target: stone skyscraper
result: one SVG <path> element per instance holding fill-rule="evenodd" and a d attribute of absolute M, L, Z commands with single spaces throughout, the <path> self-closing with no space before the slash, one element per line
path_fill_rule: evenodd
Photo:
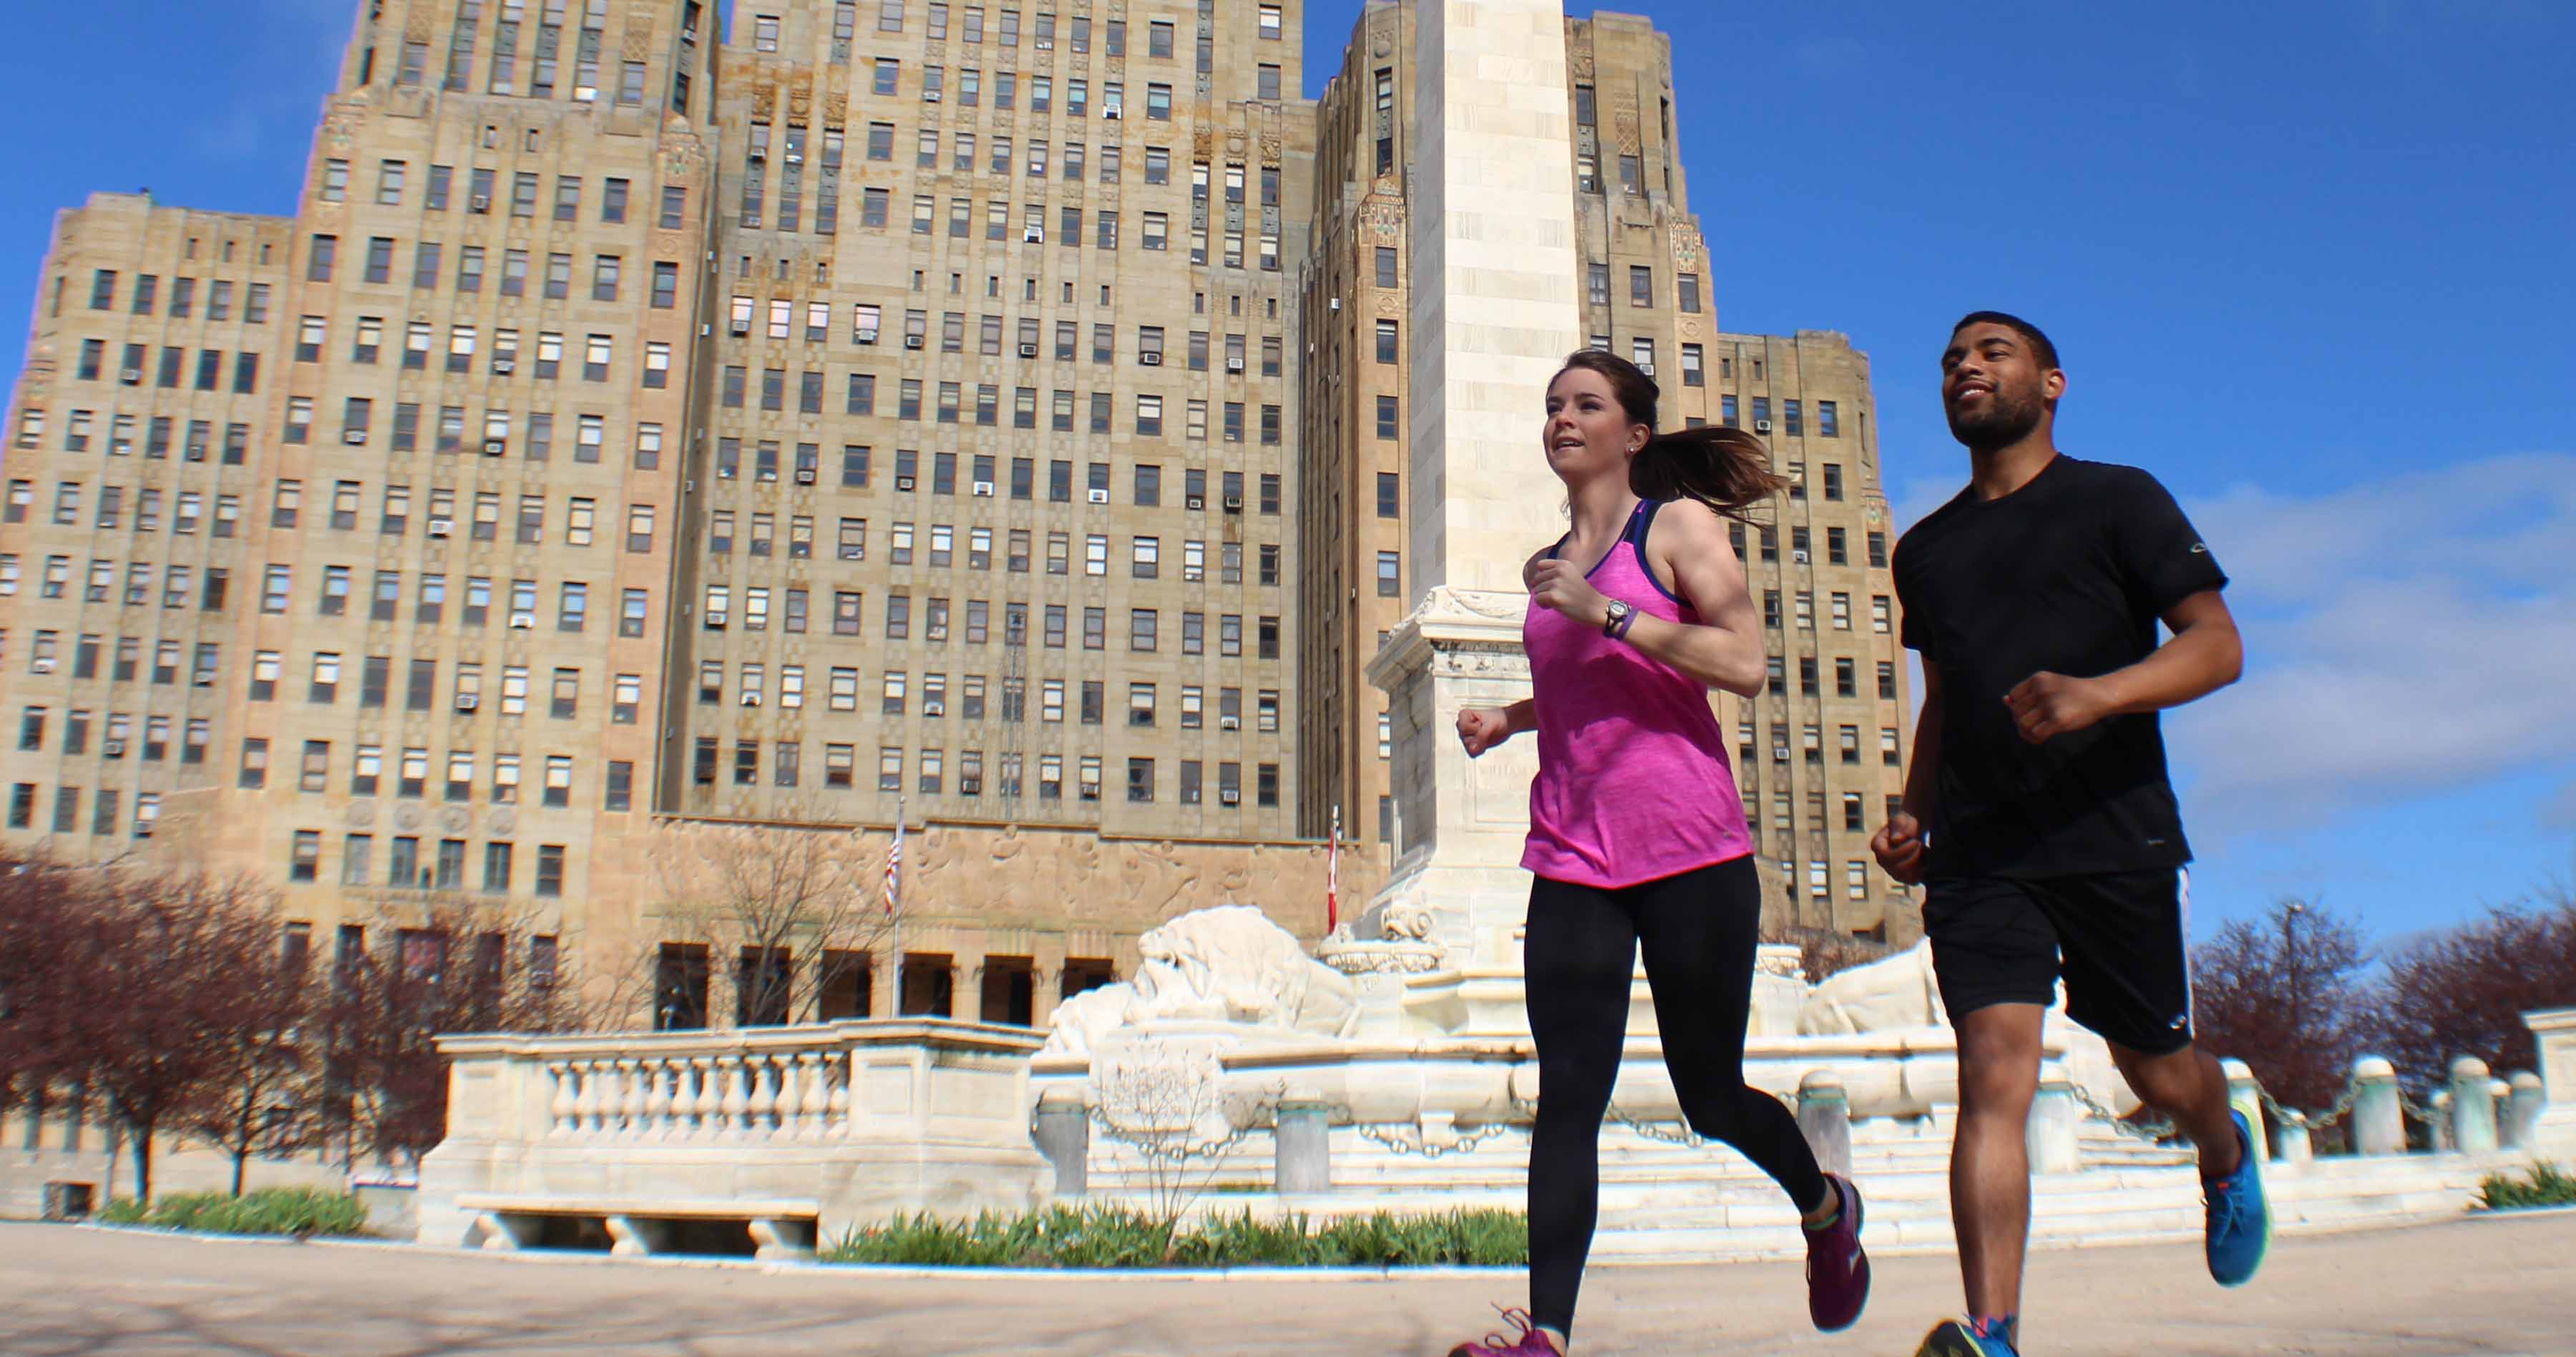
<path fill-rule="evenodd" d="M 59 219 L 9 417 L 0 536 L 0 700 L 18 726 L 0 757 L 8 840 L 77 861 L 136 856 L 250 869 L 276 884 L 312 946 L 356 947 L 449 905 L 510 910 L 604 965 L 667 943 L 649 849 L 672 822 L 842 826 L 881 854 L 899 806 L 908 817 L 904 1007 L 1041 1021 L 1057 996 L 1133 966 L 1136 934 L 1183 908 L 1242 900 L 1310 936 L 1322 929 L 1325 808 L 1367 839 L 1385 782 L 1362 664 L 1408 593 L 1400 437 L 1378 440 L 1380 395 L 1404 409 L 1403 363 L 1374 362 L 1375 328 L 1418 302 L 1370 233 L 1402 222 L 1410 74 L 1371 47 L 1408 10 L 1373 9 L 1324 107 L 1303 102 L 1300 5 L 1213 0 L 968 5 L 905 0 L 737 5 L 729 41 L 697 0 L 375 0 L 357 18 L 291 217 L 213 215 L 105 193 Z M 1768 422 L 1810 489 L 1758 577 L 1815 622 L 1780 631 L 1791 684 L 1748 714 L 1765 853 L 1825 873 L 1812 920 L 1878 929 L 1886 882 L 1846 901 L 1844 799 L 1895 790 L 1877 743 L 1904 707 L 1869 686 L 1895 644 L 1871 609 L 1886 589 L 1865 362 L 1834 338 L 1719 335 L 1707 262 L 1674 166 L 1663 44 L 1641 20 L 1569 24 L 1592 85 L 1573 88 L 1590 324 L 1621 351 L 1651 342 L 1681 413 Z M 1379 867 L 1345 857 L 1345 895 L 1363 897 Z M 887 984 L 836 1002 L 892 1011 Z"/>

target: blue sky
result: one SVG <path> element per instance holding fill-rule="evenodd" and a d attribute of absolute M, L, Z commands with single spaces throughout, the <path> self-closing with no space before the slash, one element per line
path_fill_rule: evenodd
<path fill-rule="evenodd" d="M 2547 0 L 2234 4 L 1752 5 L 1726 2 L 1626 6 L 1657 18 L 1686 56 L 1676 97 L 1693 204 L 1714 247 L 1711 291 L 1729 329 L 1841 329 L 1874 358 L 1888 490 L 1909 519 L 1945 498 L 1965 472 L 1938 414 L 1933 362 L 1952 318 L 1978 306 L 2017 310 L 2052 331 L 2071 373 L 2059 434 L 2069 451 L 2149 466 L 2175 488 L 2231 571 L 2250 650 L 2246 682 L 2168 721 L 2199 863 L 2195 892 L 2203 928 L 2285 892 L 2320 892 L 2385 937 L 2453 920 L 2576 868 L 2576 721 L 2563 696 L 2576 669 L 2576 600 L 2565 558 L 2576 545 L 2576 242 L 2576 103 L 2565 92 L 2576 10 Z M 28 8 L 7 58 L 24 106 L 58 111 L 0 153 L 0 369 L 14 372 L 51 213 L 94 190 L 151 187 L 165 203 L 275 213 L 291 206 L 317 112 L 354 10 L 345 0 L 252 0 L 221 7 L 100 1 Z M 1309 92 L 1335 64 L 1358 0 L 1309 5 Z M 97 98 L 98 61 L 30 59 L 29 53 L 114 53 L 118 97 Z"/>

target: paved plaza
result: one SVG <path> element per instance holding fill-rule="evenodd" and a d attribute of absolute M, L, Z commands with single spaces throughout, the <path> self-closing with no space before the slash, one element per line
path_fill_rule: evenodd
<path fill-rule="evenodd" d="M 498 1258 L 382 1247 L 213 1242 L 13 1222 L 0 1225 L 0 1350 L 10 1354 L 182 1353 L 289 1354 L 819 1353 L 1168 1355 L 1301 1353 L 1432 1354 L 1488 1325 L 1488 1300 L 1517 1300 L 1515 1280 L 1475 1276 L 1380 1280 L 890 1276 L 856 1271 Z M 2034 1353 L 2406 1355 L 2576 1353 L 2576 1213 L 2285 1240 L 2261 1278 L 2242 1293 L 2209 1284 L 2195 1250 L 2166 1247 L 2054 1251 L 2035 1256 L 2029 1342 Z M 1807 1329 L 1797 1269 L 1779 1263 L 1596 1270 L 1587 1281 L 1584 1357 L 1733 1351 L 1906 1354 L 1923 1327 L 1955 1303 L 1955 1273 L 1947 1256 L 1885 1259 L 1870 1313 L 1854 1332 L 1824 1338 Z"/>

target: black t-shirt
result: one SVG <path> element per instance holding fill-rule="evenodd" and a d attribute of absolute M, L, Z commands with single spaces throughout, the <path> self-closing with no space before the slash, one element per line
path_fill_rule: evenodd
<path fill-rule="evenodd" d="M 1995 876 L 2042 877 L 2171 868 L 2190 861 L 2155 713 L 2116 716 L 2036 745 L 2022 740 L 2003 696 L 2035 672 L 2090 678 L 2133 665 L 2157 648 L 2160 615 L 2191 594 L 2224 587 L 2227 578 L 2169 493 L 2146 471 L 2059 455 L 2019 491 L 1982 501 L 1971 487 L 1904 533 L 1892 564 L 1903 615 L 1902 640 L 1936 670 L 1944 701 L 1926 874 L 1933 877 Z"/>

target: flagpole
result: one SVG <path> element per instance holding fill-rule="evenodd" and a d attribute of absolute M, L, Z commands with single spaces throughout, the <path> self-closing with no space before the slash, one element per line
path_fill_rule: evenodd
<path fill-rule="evenodd" d="M 895 825 L 886 878 L 886 907 L 892 921 L 892 1003 L 891 1016 L 899 1018 L 902 1014 L 904 972 L 903 921 L 899 901 L 901 882 L 901 861 L 906 801 L 899 793 L 897 821 Z"/>

